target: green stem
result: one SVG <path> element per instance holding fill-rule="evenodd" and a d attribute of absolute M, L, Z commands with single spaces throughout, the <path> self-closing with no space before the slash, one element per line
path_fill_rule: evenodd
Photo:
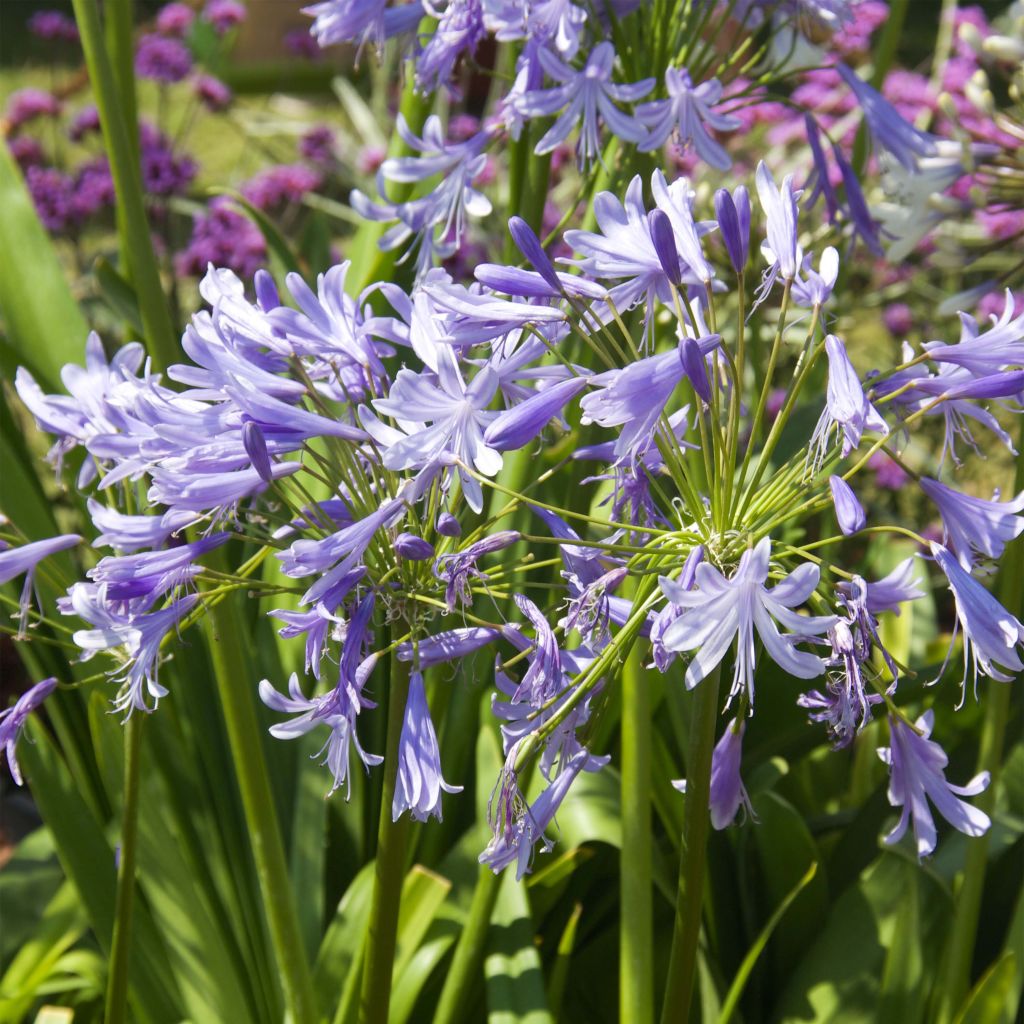
<path fill-rule="evenodd" d="M 116 194 L 118 223 L 126 244 L 125 258 L 138 299 L 148 349 L 157 369 L 167 366 L 179 358 L 180 349 L 163 290 L 149 232 L 149 222 L 144 204 L 139 163 L 128 132 L 125 110 L 106 49 L 96 0 L 72 0 L 89 75 L 100 114 L 101 124 Z"/>
<path fill-rule="evenodd" d="M 130 717 L 124 731 L 125 757 L 124 800 L 113 931 L 104 1020 L 106 1024 L 121 1024 L 127 1020 L 127 998 L 132 915 L 135 885 L 135 866 L 138 824 L 141 734 L 144 716 L 137 711 Z"/>
<path fill-rule="evenodd" d="M 652 743 L 648 679 L 643 667 L 640 646 L 634 643 L 622 669 L 621 755 L 622 847 L 620 861 L 620 954 L 619 1019 L 623 1021 L 654 1021 L 654 998 L 653 981 L 651 783 L 650 753 Z"/>
<path fill-rule="evenodd" d="M 711 765 L 717 717 L 720 668 L 716 668 L 695 690 L 689 741 L 686 759 L 687 783 L 678 890 L 673 937 L 661 1020 L 662 1024 L 687 1024 L 693 994 L 700 927 L 707 840 L 710 819 L 709 808 Z"/>
<path fill-rule="evenodd" d="M 481 866 L 466 922 L 460 933 L 433 1020 L 433 1024 L 454 1024 L 467 1018 L 467 1001 L 473 986 L 478 977 L 485 952 L 485 942 L 501 881 L 501 876 L 494 873 L 489 867 Z"/>
<path fill-rule="evenodd" d="M 409 685 L 409 664 L 392 657 L 391 662 L 391 677 L 388 695 L 388 714 L 382 795 L 379 819 L 374 888 L 368 932 L 361 995 L 360 1024 L 387 1024 L 392 984 L 392 976 L 405 863 L 411 820 L 405 813 L 396 821 L 392 821 L 392 806 L 396 785 L 401 732 Z"/>
<path fill-rule="evenodd" d="M 210 635 L 210 651 L 227 729 L 270 933 L 290 1017 L 295 1024 L 317 1021 L 316 1005 L 296 911 L 253 698 L 253 684 L 241 638 L 245 635 L 238 613 L 236 600 L 228 599 L 211 608 L 206 622 Z"/>

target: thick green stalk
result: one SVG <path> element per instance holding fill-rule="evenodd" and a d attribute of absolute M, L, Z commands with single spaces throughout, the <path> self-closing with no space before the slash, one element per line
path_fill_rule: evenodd
<path fill-rule="evenodd" d="M 968 844 L 962 879 L 957 893 L 953 920 L 945 953 L 937 1018 L 938 1024 L 946 1024 L 956 1017 L 969 991 L 971 969 L 977 934 L 992 830 Z M 1011 709 L 1012 685 L 991 680 L 987 689 L 987 706 L 982 731 L 978 760 L 978 771 L 988 771 L 992 777 L 988 789 L 975 800 L 976 806 L 989 814 L 993 812 L 1002 761 L 1006 729 Z M 1006 548 L 1000 569 L 999 596 L 1007 610 L 1020 618 L 1024 614 L 1024 595 L 1019 584 L 1024 571 L 1024 541 L 1018 539 Z M 1017 459 L 1014 493 L 1024 490 L 1024 459 Z"/>
<path fill-rule="evenodd" d="M 693 994 L 700 927 L 707 841 L 710 820 L 709 807 L 711 764 L 718 713 L 718 696 L 720 672 L 719 667 L 695 688 L 688 749 L 686 755 L 687 786 L 675 922 L 661 1020 L 662 1024 L 687 1024 Z"/>
<path fill-rule="evenodd" d="M 501 881 L 501 876 L 496 874 L 488 866 L 481 866 L 466 923 L 459 935 L 452 962 L 448 970 L 432 1024 L 455 1024 L 466 1019 L 466 1002 L 478 977 L 485 952 L 485 942 Z"/>
<path fill-rule="evenodd" d="M 210 650 L 253 851 L 262 896 L 288 1011 L 294 1024 L 306 1024 L 317 1019 L 315 1000 L 291 888 L 286 857 L 278 822 L 254 704 L 254 679 L 242 641 L 244 631 L 234 599 L 228 598 L 211 609 L 206 620 L 211 642 Z"/>
<path fill-rule="evenodd" d="M 408 814 L 403 814 L 397 822 L 392 820 L 392 806 L 396 786 L 401 733 L 405 707 L 409 689 L 409 665 L 393 657 L 391 661 L 391 676 L 388 697 L 388 714 L 382 795 L 379 820 L 373 897 L 368 932 L 361 995 L 360 1024 L 387 1024 L 391 992 L 393 967 L 407 847 L 411 820 Z"/>
<path fill-rule="evenodd" d="M 620 860 L 620 894 L 619 1019 L 623 1021 L 650 1021 L 654 1019 L 652 901 L 651 768 L 650 755 L 652 742 L 648 681 L 638 644 L 634 644 L 623 667 L 621 678 L 621 777 L 622 845 Z"/>
<path fill-rule="evenodd" d="M 135 886 L 135 863 L 138 825 L 141 737 L 144 715 L 136 711 L 129 720 L 124 731 L 125 752 L 124 799 L 113 930 L 104 1019 L 106 1024 L 121 1024 L 127 1020 L 127 998 L 132 915 Z"/>
<path fill-rule="evenodd" d="M 137 100 L 135 84 L 133 34 L 134 23 L 133 14 L 133 0 L 107 0 L 105 7 L 105 23 L 107 47 L 118 92 L 125 131 L 137 161 L 139 148 Z"/>
<path fill-rule="evenodd" d="M 162 286 L 149 232 L 149 223 L 143 197 L 139 163 L 126 126 L 127 120 L 114 72 L 106 49 L 96 0 L 72 0 L 90 79 L 99 111 L 106 152 L 109 159 L 116 195 L 118 224 L 126 244 L 125 259 L 138 300 L 144 328 L 147 348 L 157 368 L 165 367 L 179 358 L 180 349 Z"/>

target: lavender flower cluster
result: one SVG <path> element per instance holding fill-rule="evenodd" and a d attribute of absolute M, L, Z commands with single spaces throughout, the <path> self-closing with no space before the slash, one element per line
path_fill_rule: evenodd
<path fill-rule="evenodd" d="M 353 758 L 369 772 L 382 758 L 359 741 L 360 721 L 380 700 L 383 659 L 408 664 L 410 674 L 392 814 L 440 818 L 447 781 L 423 681 L 430 668 L 496 646 L 494 713 L 500 721 L 506 759 L 491 802 L 492 838 L 480 859 L 497 871 L 514 863 L 522 876 L 579 773 L 600 771 L 609 757 L 587 746 L 605 694 L 633 647 L 675 686 L 716 687 L 722 664 L 730 666 L 726 727 L 714 754 L 710 814 L 724 828 L 747 801 L 740 773 L 744 729 L 755 708 L 755 679 L 767 660 L 811 687 L 798 700 L 839 749 L 849 745 L 879 710 L 888 718 L 890 743 L 877 751 L 890 771 L 889 799 L 900 814 L 889 843 L 913 829 L 919 855 L 932 853 L 937 835 L 930 804 L 957 830 L 978 836 L 989 819 L 966 802 L 988 779 L 953 786 L 928 714 L 914 718 L 914 674 L 883 645 L 880 617 L 920 598 L 928 564 L 952 592 L 964 666 L 961 701 L 985 678 L 1001 686 L 1023 669 L 1024 627 L 982 583 L 1008 541 L 1024 532 L 1024 498 L 984 500 L 912 470 L 901 453 L 938 435 L 942 466 L 953 468 L 979 428 L 1010 444 L 999 415 L 1020 413 L 1024 381 L 1024 320 L 1008 308 L 988 325 L 963 314 L 959 340 L 904 348 L 895 366 L 868 369 L 833 330 L 829 304 L 841 269 L 837 250 L 805 251 L 793 180 L 776 181 L 762 164 L 756 174 L 764 268 L 752 292 L 751 201 L 744 187 L 714 195 L 714 219 L 697 220 L 690 183 L 653 174 L 649 205 L 637 177 L 622 198 L 606 192 L 595 198 L 596 230 L 568 230 L 566 269 L 556 269 L 531 227 L 514 217 L 509 227 L 526 265 L 482 264 L 469 288 L 433 268 L 409 291 L 378 281 L 355 299 L 345 292 L 346 263 L 318 277 L 315 290 L 297 274 L 287 276 L 288 305 L 267 273 L 255 275 L 253 302 L 233 272 L 210 267 L 201 288 L 209 309 L 195 315 L 181 342 L 187 361 L 154 375 L 133 343 L 108 360 L 96 335 L 89 339 L 86 366 L 65 368 L 66 395 L 47 395 L 24 368 L 17 373 L 17 392 L 41 428 L 56 438 L 49 457 L 59 467 L 81 449 L 77 485 L 89 489 L 95 546 L 112 549 L 61 599 L 59 611 L 83 624 L 72 636 L 83 657 L 111 657 L 116 709 L 125 716 L 153 710 L 168 695 L 159 668 L 176 637 L 230 589 L 294 597 L 273 613 L 281 635 L 304 644 L 306 680 L 259 681 L 263 702 L 286 717 L 271 731 L 282 739 L 318 731 L 334 789 L 350 786 Z M 904 524 L 869 522 L 855 491 L 873 456 L 883 451 L 903 468 L 943 519 L 943 540 L 929 542 Z M 867 580 L 838 563 L 848 536 L 912 537 L 922 549 L 882 580 Z M 530 490 L 581 460 L 594 464 L 594 512 L 542 503 Z M 584 444 L 519 490 L 508 485 L 503 465 L 572 430 Z M 45 555 L 81 541 L 76 535 L 0 551 L 0 583 L 31 570 Z M 816 404 L 821 411 L 814 434 L 783 459 L 775 454 L 794 409 Z M 49 679 L 25 696 L 0 725 L 10 757 L 25 715 L 54 688 Z M 562 564 L 556 589 L 535 575 L 536 552 L 555 548 Z M 823 518 L 836 528 L 814 543 L 801 542 L 800 526 Z M 531 802 L 519 786 L 534 760 L 545 785 Z M 289 585 L 262 579 L 257 569 L 270 555 Z M 768 397 L 784 381 L 784 399 L 770 427 L 765 415 Z M 241 537 L 255 553 L 240 565 L 231 561 Z M 27 583 L 22 615 L 33 619 Z"/>

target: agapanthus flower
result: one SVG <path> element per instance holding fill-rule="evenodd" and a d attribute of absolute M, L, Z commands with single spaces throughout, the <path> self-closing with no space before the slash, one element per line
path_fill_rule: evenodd
<path fill-rule="evenodd" d="M 1024 367 L 1024 314 L 1014 317 L 1015 304 L 1012 293 L 1007 289 L 1004 310 L 998 321 L 993 315 L 991 328 L 983 332 L 974 318 L 961 312 L 961 335 L 957 344 L 951 345 L 935 342 L 928 343 L 925 348 L 933 361 L 962 367 L 975 377 L 981 378 L 998 373 L 1009 367 Z"/>
<path fill-rule="evenodd" d="M 501 550 L 517 542 L 521 535 L 516 531 L 499 531 L 471 544 L 461 551 L 442 555 L 436 560 L 434 568 L 435 575 L 446 583 L 445 598 L 449 611 L 453 610 L 459 602 L 465 605 L 471 604 L 473 599 L 470 584 L 471 579 L 486 580 L 486 576 L 477 568 L 477 561 L 484 555 Z"/>
<path fill-rule="evenodd" d="M 566 141 L 575 127 L 580 123 L 580 134 L 576 148 L 580 168 L 599 156 L 601 151 L 600 118 L 612 133 L 625 141 L 640 142 L 646 134 L 646 129 L 635 117 L 625 113 L 615 104 L 639 100 L 653 88 L 654 79 L 648 78 L 632 84 L 616 84 L 612 82 L 612 71 L 616 56 L 612 43 L 603 40 L 591 52 L 583 69 L 577 70 L 547 49 L 540 49 L 538 58 L 548 76 L 560 84 L 551 88 L 528 92 L 516 101 L 517 110 L 525 117 L 534 118 L 559 114 L 555 122 L 534 147 L 537 154 L 549 153 Z"/>
<path fill-rule="evenodd" d="M 360 744 L 356 730 L 356 718 L 363 709 L 375 705 L 362 695 L 361 688 L 354 693 L 348 688 L 339 688 L 319 697 L 305 698 L 297 676 L 294 672 L 289 678 L 289 697 L 281 695 L 267 679 L 261 680 L 259 686 L 260 697 L 267 706 L 276 711 L 297 716 L 288 722 L 270 727 L 271 734 L 280 739 L 294 739 L 322 725 L 329 729 L 330 735 L 318 754 L 325 754 L 323 763 L 329 767 L 333 781 L 330 793 L 345 785 L 347 798 L 351 795 L 350 762 L 350 748 L 354 745 L 357 754 L 367 770 L 383 762 L 383 757 L 366 751 Z"/>
<path fill-rule="evenodd" d="M 928 477 L 923 477 L 918 481 L 922 490 L 938 507 L 943 522 L 945 546 L 955 554 L 965 570 L 970 572 L 977 557 L 998 559 L 1006 544 L 1024 532 L 1024 518 L 1020 514 L 1024 509 L 1024 492 L 1010 501 L 987 500 L 969 496 Z"/>
<path fill-rule="evenodd" d="M 828 358 L 829 368 L 826 396 L 826 407 L 815 429 L 811 444 L 817 464 L 822 460 L 836 430 L 842 435 L 842 454 L 844 458 L 857 448 L 865 430 L 888 436 L 889 428 L 885 420 L 865 395 L 860 379 L 849 358 L 842 340 L 834 335 L 827 335 L 825 342 L 825 351 Z"/>
<path fill-rule="evenodd" d="M 948 758 L 939 744 L 930 739 L 935 714 L 930 710 L 922 714 L 913 727 L 890 715 L 891 747 L 878 749 L 879 758 L 891 769 L 888 796 L 892 806 L 902 808 L 900 817 L 895 827 L 884 839 L 887 844 L 897 843 L 912 824 L 918 857 L 929 856 L 935 849 L 937 833 L 929 801 L 946 821 L 962 833 L 974 837 L 982 836 L 990 827 L 990 819 L 985 813 L 958 798 L 976 795 L 986 789 L 990 781 L 989 772 L 982 772 L 962 787 L 950 784 L 945 777 Z"/>
<path fill-rule="evenodd" d="M 160 650 L 165 637 L 177 627 L 181 620 L 198 603 L 199 595 L 191 594 L 175 600 L 158 611 L 138 613 L 120 611 L 116 602 L 108 596 L 107 584 L 74 584 L 69 593 L 69 609 L 95 628 L 75 631 L 72 639 L 83 651 L 83 659 L 88 659 L 101 650 L 115 650 L 123 647 L 127 664 L 120 672 L 115 668 L 109 675 L 122 685 L 113 703 L 114 709 L 128 717 L 135 711 L 152 712 L 169 691 L 159 683 Z"/>
<path fill-rule="evenodd" d="M 404 811 L 408 810 L 416 821 L 423 821 L 432 816 L 441 821 L 441 792 L 460 793 L 463 787 L 449 785 L 442 777 L 438 743 L 427 702 L 422 674 L 417 670 L 411 674 L 399 745 L 399 759 L 391 817 L 396 821 Z"/>
<path fill-rule="evenodd" d="M 75 534 L 68 534 L 25 544 L 18 547 L 0 550 L 0 586 L 21 575 L 25 575 L 24 585 L 19 603 L 20 611 L 19 635 L 24 636 L 33 591 L 35 570 L 40 562 L 51 555 L 78 545 L 82 542 L 82 537 Z"/>
<path fill-rule="evenodd" d="M 415 69 L 417 85 L 424 91 L 434 91 L 451 82 L 456 64 L 463 54 L 472 55 L 485 35 L 484 18 L 484 7 L 481 0 L 449 0 L 442 13 L 434 13 L 439 22 L 416 59 Z M 428 2 L 426 6 L 433 12 L 433 8 Z"/>
<path fill-rule="evenodd" d="M 742 754 L 742 743 L 747 723 L 742 719 L 734 719 L 727 725 L 712 754 L 709 800 L 709 806 L 712 826 L 717 830 L 722 830 L 732 823 L 742 806 L 751 817 L 755 815 L 740 774 Z M 681 792 L 687 793 L 686 780 L 673 780 L 672 785 Z"/>
<path fill-rule="evenodd" d="M 793 282 L 802 261 L 802 252 L 797 239 L 797 202 L 800 192 L 794 191 L 792 174 L 786 176 L 781 187 L 777 186 L 765 164 L 762 160 L 758 165 L 755 178 L 758 193 L 767 224 L 767 239 L 762 244 L 762 252 L 769 264 L 762 289 L 764 295 L 777 278 L 781 277 L 784 282 Z"/>
<path fill-rule="evenodd" d="M 29 714 L 38 709 L 44 701 L 58 687 L 57 678 L 51 677 L 35 684 L 18 697 L 13 706 L 0 710 L 0 748 L 5 751 L 8 765 L 14 782 L 19 786 L 23 785 L 23 779 L 16 756 L 16 746 Z"/>
<path fill-rule="evenodd" d="M 650 101 L 636 107 L 636 116 L 648 129 L 648 135 L 637 146 L 642 152 L 656 149 L 664 145 L 671 135 L 681 150 L 692 146 L 698 157 L 711 166 L 724 171 L 731 167 L 732 161 L 725 149 L 708 131 L 708 127 L 724 132 L 734 131 L 740 127 L 742 122 L 732 115 L 717 112 L 713 109 L 722 99 L 723 86 L 717 79 L 710 79 L 695 86 L 687 69 L 670 67 L 665 72 L 666 99 Z"/>
<path fill-rule="evenodd" d="M 662 591 L 671 603 L 685 611 L 665 629 L 662 641 L 668 651 L 696 651 L 685 673 L 686 688 L 693 688 L 719 665 L 734 640 L 737 644 L 731 698 L 745 691 L 752 706 L 754 696 L 755 630 L 771 659 L 796 678 L 813 678 L 825 672 L 825 662 L 818 655 L 796 649 L 796 643 L 822 635 L 835 624 L 836 616 L 801 616 L 791 609 L 805 602 L 816 589 L 820 575 L 817 565 L 805 562 L 772 588 L 765 587 L 769 571 L 771 544 L 766 536 L 752 549 L 745 550 L 733 575 L 728 578 L 706 561 L 696 567 L 694 589 L 686 590 L 671 579 L 661 578 Z M 790 631 L 780 635 L 776 621 Z"/>
<path fill-rule="evenodd" d="M 865 528 L 867 522 L 866 515 L 863 508 L 849 484 L 841 476 L 831 475 L 828 482 L 838 524 L 842 533 L 848 536 Z"/>
<path fill-rule="evenodd" d="M 514 766 L 518 747 L 514 747 L 509 752 L 502 774 L 491 800 L 489 815 L 494 835 L 479 859 L 496 873 L 515 862 L 517 881 L 530 870 L 536 843 L 542 843 L 545 852 L 552 848 L 553 843 L 545 834 L 567 794 L 572 782 L 585 767 L 589 756 L 584 748 L 572 758 L 532 804 L 528 805 L 520 792 Z"/>
<path fill-rule="evenodd" d="M 979 673 L 1004 683 L 1013 682 L 1014 674 L 1024 671 L 1024 665 L 1017 650 L 1024 647 L 1024 625 L 960 565 L 959 561 L 943 546 L 933 542 L 931 546 L 932 555 L 945 575 L 954 598 L 958 626 L 963 632 L 965 671 L 962 685 L 965 693 L 968 675 L 972 675 L 975 692 Z"/>
<path fill-rule="evenodd" d="M 415 29 L 425 10 L 419 1 L 388 7 L 387 0 L 323 0 L 301 10 L 315 20 L 310 31 L 321 47 L 347 42 L 356 42 L 360 47 L 369 41 L 379 49 L 387 38 Z"/>

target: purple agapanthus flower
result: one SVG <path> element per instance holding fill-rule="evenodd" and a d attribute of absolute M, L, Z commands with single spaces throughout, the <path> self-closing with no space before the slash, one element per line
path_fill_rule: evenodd
<path fill-rule="evenodd" d="M 665 629 L 662 641 L 668 651 L 696 651 L 684 676 L 687 688 L 693 688 L 721 662 L 733 641 L 737 641 L 734 674 L 730 699 L 744 691 L 754 704 L 755 630 L 770 657 L 786 671 L 799 678 L 813 678 L 822 674 L 827 666 L 820 656 L 796 649 L 795 643 L 822 635 L 836 623 L 836 616 L 803 616 L 791 610 L 806 601 L 818 586 L 819 566 L 805 562 L 772 588 L 767 588 L 771 545 L 766 536 L 752 549 L 747 549 L 730 579 L 706 561 L 696 566 L 694 589 L 685 589 L 669 578 L 660 578 L 662 591 L 671 603 L 685 610 Z M 776 621 L 792 632 L 780 635 Z"/>
<path fill-rule="evenodd" d="M 793 281 L 792 294 L 797 304 L 810 308 L 823 306 L 828 300 L 838 278 L 839 266 L 838 251 L 833 247 L 829 246 L 822 251 L 817 272 L 813 269 L 809 255 L 804 257 L 800 275 Z"/>
<path fill-rule="evenodd" d="M 515 594 L 514 599 L 517 606 L 533 627 L 535 636 L 532 642 L 527 641 L 524 649 L 533 651 L 528 658 L 528 667 L 518 687 L 512 696 L 512 703 L 528 702 L 532 707 L 539 707 L 556 694 L 563 684 L 563 672 L 558 642 L 546 617 L 530 599 L 521 594 Z"/>
<path fill-rule="evenodd" d="M 842 533 L 847 536 L 851 535 L 863 529 L 867 522 L 866 515 L 863 508 L 849 484 L 841 477 L 832 474 L 828 481 L 838 524 Z"/>
<path fill-rule="evenodd" d="M 323 0 L 301 10 L 315 20 L 311 32 L 321 47 L 347 42 L 355 42 L 361 47 L 369 41 L 380 49 L 386 39 L 414 29 L 425 11 L 420 2 L 412 2 L 388 8 L 386 0 Z"/>
<path fill-rule="evenodd" d="M 919 486 L 938 507 L 944 526 L 944 543 L 957 557 L 964 569 L 970 572 L 977 557 L 998 559 L 1006 544 L 1024 532 L 1024 518 L 1020 514 L 1024 509 L 1024 491 L 1011 501 L 988 500 L 972 497 L 927 477 L 919 479 Z"/>
<path fill-rule="evenodd" d="M 70 609 L 95 628 L 75 631 L 72 639 L 83 651 L 83 659 L 88 659 L 99 651 L 123 648 L 128 661 L 127 667 L 111 671 L 111 678 L 122 685 L 113 703 L 114 709 L 128 717 L 135 711 L 151 712 L 168 692 L 159 682 L 160 651 L 164 639 L 199 600 L 198 594 L 191 594 L 171 602 L 161 610 L 140 614 L 118 611 L 118 603 L 109 597 L 106 584 L 97 585 L 80 583 L 74 585 L 69 593 Z M 147 702 L 147 697 L 152 700 L 152 707 Z"/>
<path fill-rule="evenodd" d="M 958 628 L 963 629 L 964 657 L 965 667 L 963 685 L 965 693 L 968 675 L 973 671 L 973 683 L 976 692 L 978 673 L 1005 683 L 1013 682 L 1013 673 L 1024 671 L 1024 665 L 1017 650 L 1024 647 L 1024 625 L 960 565 L 954 555 L 943 546 L 933 542 L 930 551 L 946 577 L 954 597 Z"/>
<path fill-rule="evenodd" d="M 734 116 L 717 112 L 713 108 L 721 101 L 723 86 L 716 78 L 694 85 L 687 69 L 669 67 L 665 74 L 666 99 L 645 102 L 636 108 L 636 116 L 648 129 L 648 135 L 637 146 L 642 153 L 662 147 L 672 135 L 677 145 L 682 149 L 692 146 L 697 156 L 711 166 L 724 171 L 731 167 L 732 161 L 725 149 L 708 131 L 709 127 L 722 132 L 733 131 L 741 127 L 742 121 Z"/>
<path fill-rule="evenodd" d="M 275 725 L 270 728 L 271 735 L 281 739 L 294 739 L 322 725 L 330 729 L 330 736 L 317 756 L 325 754 L 323 763 L 329 767 L 333 781 L 330 793 L 345 785 L 347 799 L 351 792 L 350 768 L 350 748 L 354 745 L 358 756 L 367 769 L 383 763 L 383 757 L 365 751 L 359 741 L 356 731 L 356 718 L 363 709 L 375 706 L 357 690 L 339 688 L 319 697 L 305 698 L 297 676 L 294 672 L 289 679 L 289 697 L 282 696 L 266 678 L 259 683 L 260 697 L 267 706 L 276 711 L 297 716 L 289 722 Z"/>
<path fill-rule="evenodd" d="M 773 283 L 780 276 L 784 282 L 793 282 L 802 261 L 802 252 L 797 239 L 797 202 L 800 192 L 794 191 L 792 175 L 785 176 L 781 188 L 777 186 L 765 164 L 762 160 L 758 165 L 755 178 L 758 193 L 767 223 L 767 239 L 762 244 L 762 252 L 768 262 L 761 294 L 765 296 Z"/>
<path fill-rule="evenodd" d="M 57 678 L 51 677 L 35 684 L 22 694 L 12 706 L 0 711 L 0 748 L 5 751 L 8 764 L 14 782 L 19 786 L 23 785 L 23 779 L 16 756 L 16 746 L 29 714 L 38 709 L 44 701 L 58 687 Z"/>
<path fill-rule="evenodd" d="M 982 835 L 990 828 L 990 820 L 985 813 L 958 798 L 976 795 L 986 789 L 990 781 L 989 772 L 982 772 L 962 787 L 951 785 L 944 776 L 949 760 L 939 744 L 930 739 L 935 714 L 930 709 L 918 719 L 913 728 L 897 718 L 890 716 L 891 747 L 878 749 L 879 758 L 890 768 L 889 801 L 893 806 L 902 808 L 900 817 L 895 827 L 884 839 L 887 844 L 898 843 L 912 823 L 918 857 L 922 858 L 933 853 L 938 839 L 929 801 L 946 821 L 962 833 L 974 837 Z"/>
<path fill-rule="evenodd" d="M 0 586 L 21 575 L 25 574 L 25 580 L 19 604 L 20 612 L 19 636 L 24 636 L 31 602 L 36 567 L 43 560 L 51 555 L 82 543 L 82 538 L 74 533 L 25 544 L 18 547 L 0 551 Z"/>
<path fill-rule="evenodd" d="M 425 92 L 431 92 L 450 84 L 458 60 L 464 54 L 472 55 L 485 35 L 483 3 L 479 0 L 449 0 L 443 11 L 435 13 L 438 22 L 416 59 L 415 68 L 417 85 Z M 431 3 L 425 4 L 433 12 Z"/>
<path fill-rule="evenodd" d="M 484 555 L 503 549 L 517 542 L 521 535 L 516 531 L 499 531 L 471 544 L 461 551 L 442 555 L 436 560 L 434 568 L 435 575 L 446 583 L 445 599 L 449 611 L 454 610 L 458 602 L 468 606 L 473 600 L 470 584 L 471 579 L 486 579 L 485 575 L 479 571 L 476 564 L 478 559 Z"/>
<path fill-rule="evenodd" d="M 937 362 L 952 364 L 966 369 L 974 377 L 984 377 L 997 374 L 1009 367 L 1024 367 L 1024 314 L 1014 317 L 1015 302 L 1011 292 L 1007 290 L 1004 311 L 997 320 L 993 314 L 992 324 L 987 331 L 982 331 L 974 317 L 961 312 L 961 334 L 958 343 L 954 345 L 932 342 L 925 346 L 931 359 Z"/>
<path fill-rule="evenodd" d="M 742 743 L 747 723 L 742 719 L 734 719 L 726 727 L 712 754 L 709 803 L 712 827 L 721 831 L 733 822 L 741 807 L 753 818 L 753 808 L 740 774 L 742 754 Z M 686 780 L 673 780 L 672 785 L 681 792 L 686 793 Z"/>
<path fill-rule="evenodd" d="M 744 268 L 749 256 L 750 208 L 749 195 L 745 186 L 738 186 L 732 194 L 726 189 L 717 190 L 714 197 L 715 210 L 722 239 L 734 270 L 739 274 Z"/>
<path fill-rule="evenodd" d="M 593 377 L 590 383 L 600 388 L 581 399 L 582 423 L 594 422 L 606 427 L 621 427 L 614 451 L 618 462 L 630 461 L 647 447 L 675 387 L 688 375 L 680 345 L 676 350 L 641 359 L 620 370 L 611 370 Z M 695 340 L 702 354 L 707 355 L 719 345 L 720 335 L 713 334 Z"/>
<path fill-rule="evenodd" d="M 601 41 L 591 52 L 583 69 L 577 70 L 546 48 L 539 51 L 539 60 L 548 76 L 560 84 L 550 88 L 528 92 L 516 101 L 517 110 L 523 116 L 530 118 L 546 117 L 561 112 L 552 126 L 534 147 L 537 154 L 547 154 L 566 141 L 575 127 L 580 123 L 580 135 L 576 148 L 580 168 L 601 155 L 600 119 L 615 136 L 626 141 L 639 142 L 646 136 L 646 128 L 633 116 L 627 114 L 615 104 L 623 102 L 635 102 L 653 89 L 654 79 L 650 78 L 629 84 L 612 83 L 612 73 L 616 55 L 611 41 Z"/>
<path fill-rule="evenodd" d="M 847 747 L 870 719 L 870 708 L 884 700 L 880 694 L 867 692 L 864 675 L 866 663 L 871 651 L 871 636 L 877 636 L 875 625 L 871 623 L 868 638 L 857 623 L 838 620 L 829 632 L 829 639 L 832 650 L 824 693 L 815 689 L 803 694 L 797 700 L 798 705 L 808 710 L 811 721 L 824 723 L 835 749 Z"/>
<path fill-rule="evenodd" d="M 934 137 L 918 129 L 905 120 L 892 105 L 876 90 L 840 61 L 836 66 L 836 70 L 853 93 L 863 112 L 869 130 L 874 141 L 908 170 L 915 168 L 919 158 L 932 156 L 936 150 Z"/>
<path fill-rule="evenodd" d="M 864 394 L 863 386 L 848 356 L 843 341 L 834 335 L 828 335 L 824 343 L 829 363 L 829 371 L 826 398 L 826 407 L 811 439 L 811 451 L 815 452 L 815 463 L 819 464 L 824 458 L 836 429 L 843 435 L 842 454 L 844 458 L 857 448 L 865 430 L 888 436 L 889 428 L 882 416 Z"/>
<path fill-rule="evenodd" d="M 489 627 L 472 626 L 447 630 L 419 640 L 416 644 L 406 641 L 397 647 L 397 656 L 400 661 L 411 661 L 415 658 L 419 666 L 424 669 L 436 665 L 459 660 L 497 640 L 502 631 Z"/>
<path fill-rule="evenodd" d="M 530 870 L 536 843 L 543 843 L 545 852 L 554 846 L 545 833 L 579 773 L 587 766 L 589 755 L 584 748 L 572 758 L 532 804 L 527 804 L 518 787 L 518 782 L 514 766 L 518 748 L 517 744 L 510 751 L 489 808 L 489 817 L 494 832 L 493 838 L 478 859 L 497 873 L 515 862 L 517 881 Z"/>
<path fill-rule="evenodd" d="M 423 821 L 432 816 L 441 821 L 441 792 L 460 793 L 463 787 L 450 785 L 442 778 L 439 748 L 426 697 L 422 674 L 417 671 L 411 674 L 408 694 L 399 744 L 399 760 L 391 815 L 396 822 L 406 809 L 416 821 Z"/>

